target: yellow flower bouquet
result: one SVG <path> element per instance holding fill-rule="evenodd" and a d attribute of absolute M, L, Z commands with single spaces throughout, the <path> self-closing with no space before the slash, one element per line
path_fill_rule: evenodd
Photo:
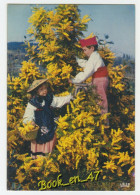
<path fill-rule="evenodd" d="M 31 121 L 27 122 L 26 124 L 22 122 L 18 125 L 20 126 L 17 126 L 17 129 L 21 137 L 25 140 L 30 141 L 35 140 L 39 129 L 39 126 L 37 125 L 33 125 L 32 126 Z"/>

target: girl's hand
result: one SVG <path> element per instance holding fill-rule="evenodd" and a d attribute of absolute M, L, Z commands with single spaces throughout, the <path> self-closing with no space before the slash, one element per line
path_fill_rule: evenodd
<path fill-rule="evenodd" d="M 36 125 L 34 121 L 33 122 L 32 120 L 31 125 L 35 126 Z"/>

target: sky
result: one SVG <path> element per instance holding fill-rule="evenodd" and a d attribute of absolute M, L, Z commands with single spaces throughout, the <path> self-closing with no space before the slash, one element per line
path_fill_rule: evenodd
<path fill-rule="evenodd" d="M 83 4 L 78 6 L 80 10 L 81 16 L 82 17 L 88 14 L 91 18 L 92 19 L 88 24 L 87 32 L 84 33 L 85 36 L 87 36 L 92 32 L 100 38 L 104 38 L 104 34 L 108 34 L 109 36 L 109 41 L 113 41 L 115 45 L 111 45 L 111 47 L 112 51 L 116 53 L 116 55 L 121 55 L 122 57 L 123 53 L 125 53 L 132 56 L 133 58 L 135 55 L 135 5 L 131 4 L 120 4 L 111 4 L 99 4 L 101 5 L 93 4 Z M 24 37 L 26 34 L 27 30 L 29 26 L 28 19 L 32 14 L 32 9 L 30 8 L 34 6 L 35 5 L 25 4 L 11 4 L 7 5 L 7 41 L 10 42 L 16 41 L 21 42 L 19 41 L 24 41 Z M 53 10 L 56 6 L 57 5 L 53 5 L 49 4 L 50 5 L 41 5 L 41 6 L 45 7 L 46 10 Z"/>

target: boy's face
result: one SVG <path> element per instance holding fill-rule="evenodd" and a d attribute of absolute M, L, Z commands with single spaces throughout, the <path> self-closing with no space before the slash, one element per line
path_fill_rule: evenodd
<path fill-rule="evenodd" d="M 89 57 L 90 57 L 90 56 L 93 52 L 94 51 L 94 47 L 92 45 L 91 48 L 87 48 L 86 46 L 82 48 L 85 55 Z"/>
<path fill-rule="evenodd" d="M 38 92 L 38 95 L 42 96 L 46 96 L 48 91 L 47 92 L 47 88 L 45 84 L 42 84 L 38 89 L 37 94 Z"/>

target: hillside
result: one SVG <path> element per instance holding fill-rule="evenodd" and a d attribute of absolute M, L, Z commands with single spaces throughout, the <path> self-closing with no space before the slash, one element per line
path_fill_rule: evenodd
<path fill-rule="evenodd" d="M 25 57 L 26 53 L 25 46 L 23 42 L 9 42 L 7 45 L 7 72 L 9 74 L 12 76 L 18 76 L 18 74 L 20 71 L 21 66 L 21 62 L 28 59 L 26 55 Z"/>
<path fill-rule="evenodd" d="M 16 76 L 14 77 L 18 76 L 19 72 L 20 72 L 20 68 L 23 66 L 21 64 L 23 60 L 27 61 L 29 59 L 27 55 L 26 57 L 26 49 L 27 47 L 24 42 L 8 42 L 7 45 L 7 74 L 10 74 L 10 76 Z M 44 70 L 44 68 L 38 65 L 37 65 L 39 68 L 42 73 Z M 34 43 L 30 43 L 31 47 L 33 44 Z"/>

